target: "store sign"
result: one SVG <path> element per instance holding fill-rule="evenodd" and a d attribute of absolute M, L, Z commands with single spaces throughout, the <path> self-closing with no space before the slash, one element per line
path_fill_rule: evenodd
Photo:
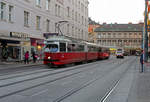
<path fill-rule="evenodd" d="M 10 37 L 23 38 L 29 38 L 30 37 L 29 34 L 17 32 L 10 32 Z"/>
<path fill-rule="evenodd" d="M 44 33 L 43 36 L 47 39 L 52 36 L 58 36 L 60 34 L 56 33 Z"/>
<path fill-rule="evenodd" d="M 64 4 L 64 0 L 58 0 L 56 1 L 63 5 Z"/>

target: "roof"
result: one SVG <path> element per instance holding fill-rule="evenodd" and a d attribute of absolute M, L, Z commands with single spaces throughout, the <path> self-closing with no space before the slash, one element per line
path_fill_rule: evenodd
<path fill-rule="evenodd" d="M 141 24 L 104 24 L 94 30 L 96 32 L 142 32 L 143 30 L 143 25 Z"/>
<path fill-rule="evenodd" d="M 61 41 L 70 42 L 72 41 L 68 39 L 63 36 L 55 36 L 51 37 L 45 40 L 49 42 L 50 41 Z"/>

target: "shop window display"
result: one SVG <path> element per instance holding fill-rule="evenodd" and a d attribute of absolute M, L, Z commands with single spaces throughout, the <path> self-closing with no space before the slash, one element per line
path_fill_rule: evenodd
<path fill-rule="evenodd" d="M 8 61 L 19 61 L 20 57 L 20 49 L 21 48 L 17 47 L 12 46 L 14 47 L 10 46 L 8 48 Z"/>

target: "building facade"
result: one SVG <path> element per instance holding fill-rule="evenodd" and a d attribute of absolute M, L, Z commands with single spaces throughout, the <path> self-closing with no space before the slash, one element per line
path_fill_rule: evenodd
<path fill-rule="evenodd" d="M 27 51 L 32 52 L 33 50 L 40 54 L 43 46 L 44 37 L 43 36 L 44 33 L 49 33 L 49 34 L 58 32 L 57 26 L 56 26 L 59 21 L 67 21 L 67 23 L 65 24 L 60 25 L 60 28 L 64 35 L 75 38 L 84 40 L 88 40 L 88 0 L 1 0 L 0 3 L 0 54 L 0 59 L 9 60 L 23 60 L 24 54 Z"/>
<path fill-rule="evenodd" d="M 101 26 L 101 27 L 95 29 L 95 30 L 97 37 L 97 43 L 103 46 L 107 46 L 111 48 L 116 48 L 114 49 L 122 47 L 123 48 L 127 51 L 128 51 L 132 54 L 136 53 L 135 52 L 135 50 L 137 50 L 141 48 L 142 40 L 143 24 L 104 24 L 102 25 Z"/>
<path fill-rule="evenodd" d="M 101 26 L 98 24 L 89 24 L 88 29 L 88 41 L 94 43 L 98 42 L 97 41 L 97 37 L 95 32 L 93 31 L 97 28 Z"/>

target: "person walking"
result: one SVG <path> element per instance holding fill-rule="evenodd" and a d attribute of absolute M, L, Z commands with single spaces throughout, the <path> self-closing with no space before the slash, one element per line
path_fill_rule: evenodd
<path fill-rule="evenodd" d="M 28 50 L 25 54 L 25 64 L 29 64 L 29 52 Z"/>
<path fill-rule="evenodd" d="M 141 72 L 145 71 L 144 70 L 144 58 L 143 60 L 144 54 L 142 53 L 140 57 L 141 68 Z"/>
<path fill-rule="evenodd" d="M 33 61 L 35 64 L 37 59 L 37 54 L 36 56 L 35 52 L 32 53 Z"/>

